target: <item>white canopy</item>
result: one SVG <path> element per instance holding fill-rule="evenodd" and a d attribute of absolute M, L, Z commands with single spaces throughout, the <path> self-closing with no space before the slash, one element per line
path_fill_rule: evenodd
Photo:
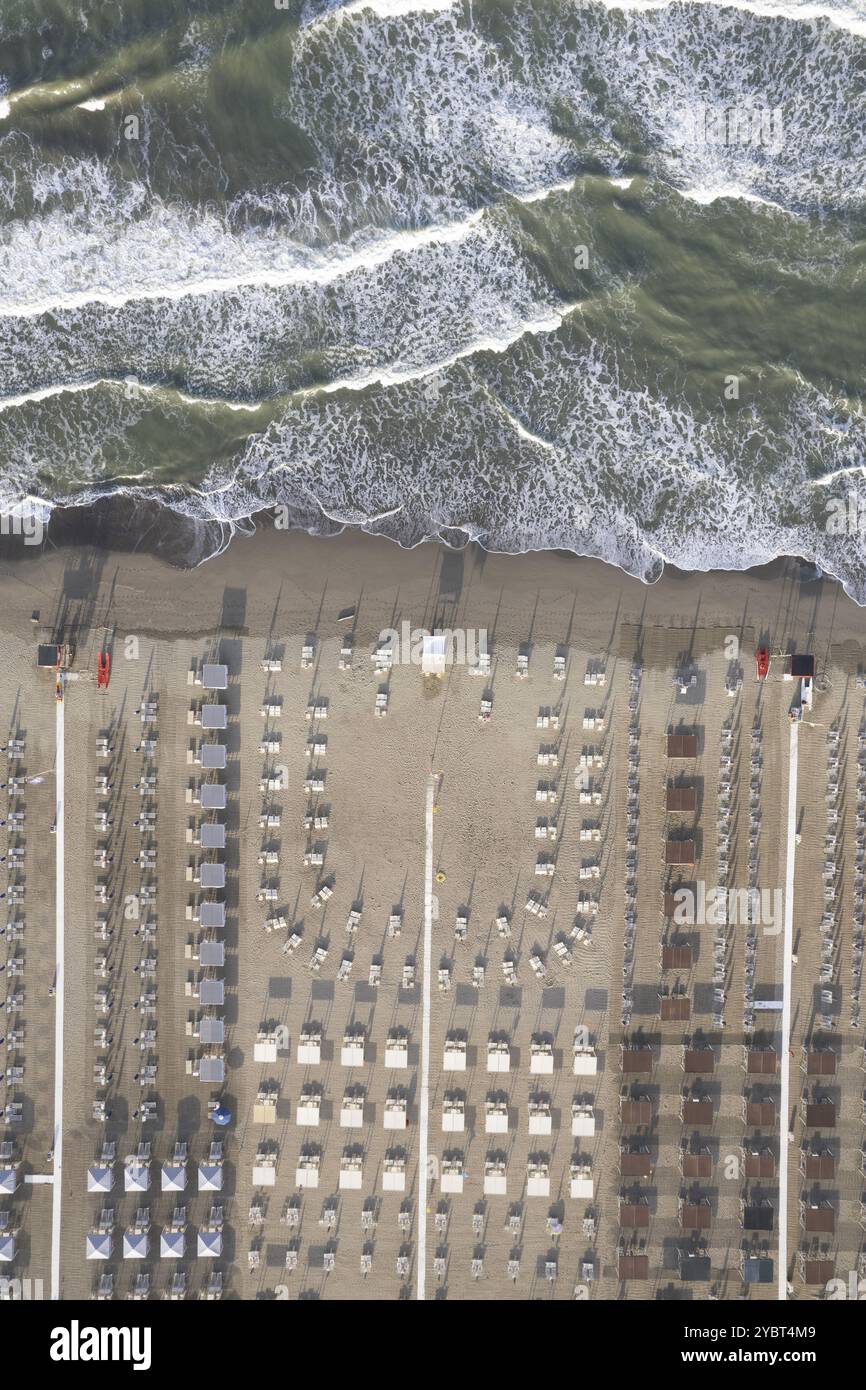
<path fill-rule="evenodd" d="M 14 1166 L 8 1167 L 0 1168 L 0 1193 L 10 1195 L 14 1193 L 17 1187 L 17 1168 Z"/>
<path fill-rule="evenodd" d="M 218 1258 L 222 1253 L 222 1231 L 200 1231 L 197 1235 L 197 1255 L 201 1258 Z"/>
<path fill-rule="evenodd" d="M 166 1164 L 162 1165 L 161 1180 L 161 1191 L 166 1192 L 184 1192 L 186 1185 L 186 1170 L 184 1165 Z"/>
<path fill-rule="evenodd" d="M 86 1245 L 85 1256 L 87 1260 L 107 1260 L 111 1258 L 112 1252 L 112 1236 L 108 1233 L 89 1233 L 86 1237 Z"/>
<path fill-rule="evenodd" d="M 150 1184 L 149 1168 L 133 1163 L 126 1166 L 124 1170 L 124 1191 L 129 1192 L 147 1192 Z"/>
<path fill-rule="evenodd" d="M 146 1232 L 139 1232 L 129 1231 L 124 1233 L 123 1242 L 123 1259 L 146 1259 L 148 1252 L 148 1236 Z"/>
<path fill-rule="evenodd" d="M 218 1165 L 200 1164 L 198 1170 L 198 1191 L 222 1191 L 222 1167 Z"/>
<path fill-rule="evenodd" d="M 87 1192 L 106 1193 L 111 1191 L 113 1186 L 113 1171 L 111 1166 L 94 1165 L 88 1168 L 87 1177 Z"/>
<path fill-rule="evenodd" d="M 185 1233 L 181 1231 L 163 1231 L 160 1238 L 160 1258 L 177 1259 L 183 1258 L 185 1251 Z"/>

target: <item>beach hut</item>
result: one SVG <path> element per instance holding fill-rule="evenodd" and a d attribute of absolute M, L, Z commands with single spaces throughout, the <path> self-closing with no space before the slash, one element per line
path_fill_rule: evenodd
<path fill-rule="evenodd" d="M 447 658 L 447 639 L 444 633 L 423 634 L 422 643 L 421 664 L 422 674 L 426 676 L 430 675 L 441 676 L 445 674 Z"/>
<path fill-rule="evenodd" d="M 695 846 L 695 841 L 691 839 L 676 839 L 670 838 L 666 841 L 665 854 L 665 863 L 670 866 L 682 866 L 691 867 L 696 863 Z"/>
<path fill-rule="evenodd" d="M 142 1260 L 147 1258 L 149 1245 L 148 1231 L 130 1227 L 123 1235 L 122 1256 L 123 1260 Z"/>
<path fill-rule="evenodd" d="M 198 1192 L 222 1192 L 223 1180 L 222 1164 L 208 1164 L 198 1165 Z"/>
<path fill-rule="evenodd" d="M 222 1007 L 224 1003 L 224 982 L 220 979 L 204 978 L 199 981 L 198 992 L 199 1001 L 203 1006 L 214 1007 Z"/>
<path fill-rule="evenodd" d="M 227 713 L 226 706 L 222 704 L 203 704 L 200 711 L 200 723 L 202 728 L 206 730 L 225 730 L 227 726 Z"/>
<path fill-rule="evenodd" d="M 87 1192 L 92 1193 L 107 1193 L 111 1191 L 113 1186 L 113 1166 L 96 1164 L 89 1167 L 87 1173 Z"/>
<path fill-rule="evenodd" d="M 224 783 L 217 782 L 205 782 L 200 785 L 199 792 L 199 801 L 203 810 L 224 810 L 227 803 L 227 789 Z"/>
<path fill-rule="evenodd" d="M 355 1032 L 347 1032 L 343 1038 L 341 1049 L 341 1065 L 345 1067 L 356 1067 L 364 1065 L 365 1057 L 365 1040 L 363 1034 Z"/>
<path fill-rule="evenodd" d="M 545 1097 L 530 1097 L 528 1103 L 528 1134 L 533 1135 L 549 1135 L 552 1131 L 552 1117 L 549 1099 Z"/>
<path fill-rule="evenodd" d="M 652 1048 L 647 1046 L 631 1046 L 623 1045 L 621 1051 L 621 1067 L 623 1075 L 648 1075 L 652 1073 L 654 1062 L 654 1053 Z"/>
<path fill-rule="evenodd" d="M 587 1137 L 595 1134 L 596 1125 L 593 1104 L 575 1100 L 572 1104 L 572 1112 L 571 1133 L 573 1137 Z"/>
<path fill-rule="evenodd" d="M 649 1228 L 650 1216 L 650 1208 L 645 1198 L 637 1202 L 620 1202 L 619 1218 L 621 1228 L 631 1230 L 644 1230 Z"/>
<path fill-rule="evenodd" d="M 831 1102 L 824 1101 L 820 1102 L 810 1103 L 805 1106 L 805 1125 L 810 1128 L 834 1128 L 836 1124 L 836 1105 Z"/>
<path fill-rule="evenodd" d="M 464 1187 L 464 1155 L 460 1152 L 447 1155 L 442 1160 L 440 1175 L 440 1188 L 442 1192 L 457 1195 L 462 1194 Z"/>
<path fill-rule="evenodd" d="M 573 1049 L 573 1075 L 597 1075 L 598 1063 L 595 1047 L 575 1041 Z"/>
<path fill-rule="evenodd" d="M 382 1191 L 405 1192 L 406 1168 L 406 1159 L 403 1153 L 390 1150 L 386 1152 L 382 1173 Z"/>
<path fill-rule="evenodd" d="M 207 901 L 200 903 L 198 920 L 203 929 L 225 929 L 225 904 L 221 902 L 211 902 Z"/>
<path fill-rule="evenodd" d="M 682 1230 L 693 1232 L 710 1230 L 712 1223 L 712 1213 L 709 1200 L 705 1198 L 689 1202 L 683 1200 L 679 1200 L 679 1222 Z"/>
<path fill-rule="evenodd" d="M 5 1196 L 10 1196 L 14 1194 L 18 1186 L 17 1173 L 17 1165 L 4 1165 L 0 1170 L 0 1195 Z"/>
<path fill-rule="evenodd" d="M 216 1259 L 222 1255 L 222 1232 L 219 1228 L 206 1227 L 197 1232 L 197 1258 Z"/>
<path fill-rule="evenodd" d="M 714 1109 L 712 1100 L 706 1099 L 684 1099 L 681 1106 L 681 1118 L 684 1128 L 699 1128 L 712 1126 L 714 1119 Z"/>
<path fill-rule="evenodd" d="M 385 1101 L 383 1115 L 383 1127 L 387 1130 L 405 1130 L 407 1126 L 407 1101 L 405 1095 L 389 1094 Z"/>
<path fill-rule="evenodd" d="M 199 877 L 200 886 L 204 889 L 221 889 L 225 887 L 226 879 L 226 864 L 206 862 L 200 866 Z"/>
<path fill-rule="evenodd" d="M 443 1103 L 442 1116 L 442 1131 L 446 1133 L 463 1133 L 465 1126 L 465 1100 L 462 1095 L 451 1092 L 446 1092 Z"/>
<path fill-rule="evenodd" d="M 500 1035 L 492 1035 L 488 1041 L 487 1052 L 487 1064 L 486 1069 L 488 1073 L 510 1073 L 510 1049 L 508 1040 Z"/>
<path fill-rule="evenodd" d="M 301 1032 L 298 1044 L 297 1059 L 298 1065 L 319 1065 L 321 1061 L 321 1030 L 309 1028 Z"/>
<path fill-rule="evenodd" d="M 163 1163 L 161 1173 L 161 1192 L 182 1193 L 186 1187 L 186 1164 Z"/>
<path fill-rule="evenodd" d="M 544 1156 L 530 1156 L 527 1166 L 527 1173 L 526 1192 L 528 1197 L 549 1197 L 550 1193 L 549 1159 Z"/>
<path fill-rule="evenodd" d="M 488 1096 L 485 1102 L 485 1133 L 508 1133 L 509 1123 L 507 1097 L 502 1093 L 496 1093 Z"/>
<path fill-rule="evenodd" d="M 257 1040 L 254 1044 L 253 1055 L 253 1061 L 264 1064 L 278 1062 L 278 1048 L 274 1035 L 260 1032 Z"/>
<path fill-rule="evenodd" d="M 592 1200 L 594 1195 L 594 1185 L 591 1170 L 591 1164 L 575 1162 L 570 1165 L 570 1195 L 572 1199 Z"/>
<path fill-rule="evenodd" d="M 696 811 L 697 799 L 696 788 L 692 786 L 668 786 L 666 790 L 666 812 L 671 813 L 690 813 Z"/>
<path fill-rule="evenodd" d="M 360 1190 L 363 1182 L 363 1159 L 361 1154 L 353 1149 L 348 1149 L 343 1152 L 341 1159 L 338 1183 L 340 1190 Z"/>
<path fill-rule="evenodd" d="M 201 684 L 205 689 L 224 690 L 228 687 L 228 668 L 226 664 L 216 663 L 204 663 L 201 672 Z"/>
<path fill-rule="evenodd" d="M 683 1050 L 683 1070 L 688 1074 L 710 1074 L 714 1073 L 715 1059 L 714 1053 L 711 1048 L 691 1047 L 686 1046 Z"/>
<path fill-rule="evenodd" d="M 754 1047 L 746 1049 L 746 1070 L 749 1075 L 775 1075 L 777 1064 L 777 1055 L 773 1047 Z"/>
<path fill-rule="evenodd" d="M 553 1045 L 549 1039 L 542 1035 L 534 1035 L 531 1041 L 530 1050 L 530 1074 L 552 1074 L 554 1069 Z"/>
<path fill-rule="evenodd" d="M 164 1230 L 160 1237 L 160 1258 L 167 1259 L 183 1259 L 185 1254 L 185 1230 Z"/>
<path fill-rule="evenodd" d="M 342 1099 L 340 1114 L 340 1126 L 346 1128 L 361 1128 L 363 1124 L 363 1117 L 364 1101 L 363 1094 L 354 1089 L 345 1093 Z"/>
<path fill-rule="evenodd" d="M 302 1152 L 299 1158 L 295 1178 L 295 1185 L 300 1188 L 317 1189 L 319 1184 L 320 1154 L 311 1152 Z"/>
<path fill-rule="evenodd" d="M 644 1098 L 631 1099 L 625 1098 L 621 1100 L 620 1111 L 621 1122 L 623 1126 L 646 1126 L 651 1124 L 653 1116 L 653 1106 L 651 1100 Z"/>
<path fill-rule="evenodd" d="M 221 1084 L 225 1077 L 225 1062 L 223 1056 L 205 1055 L 200 1058 L 199 1065 L 199 1079 L 210 1084 Z"/>
<path fill-rule="evenodd" d="M 693 734 L 673 733 L 667 733 L 667 757 L 673 759 L 689 759 L 697 757 L 698 749 L 698 743 L 697 736 Z"/>
<path fill-rule="evenodd" d="M 199 1037 L 202 1044 L 217 1045 L 223 1044 L 225 1035 L 225 1027 L 223 1018 L 208 1015 L 201 1018 L 199 1022 Z"/>
<path fill-rule="evenodd" d="M 90 1232 L 85 1239 L 85 1260 L 108 1260 L 112 1257 L 113 1243 L 111 1234 L 107 1232 Z"/>
<path fill-rule="evenodd" d="M 484 1185 L 483 1190 L 485 1196 L 505 1196 L 507 1191 L 506 1166 L 505 1160 L 501 1158 L 488 1158 L 485 1163 Z"/>
<path fill-rule="evenodd" d="M 408 1038 L 402 1032 L 391 1032 L 387 1035 L 385 1050 L 385 1066 L 389 1069 L 406 1069 L 408 1065 Z"/>
<path fill-rule="evenodd" d="M 127 1160 L 124 1170 L 124 1191 L 139 1194 L 147 1193 L 150 1185 L 149 1164 L 138 1162 L 135 1158 Z"/>

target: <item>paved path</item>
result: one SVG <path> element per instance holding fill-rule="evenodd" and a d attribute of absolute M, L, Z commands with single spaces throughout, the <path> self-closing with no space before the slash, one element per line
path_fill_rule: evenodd
<path fill-rule="evenodd" d="M 424 904 L 423 983 L 419 1138 L 418 1244 L 416 1268 L 417 1282 L 417 1300 L 424 1301 L 426 1293 L 426 1254 L 428 1174 L 430 1039 L 431 1001 L 432 933 L 434 903 L 433 894 L 433 835 L 435 780 L 432 774 L 428 781 L 426 804 Z"/>
<path fill-rule="evenodd" d="M 65 759 L 65 701 L 61 699 L 56 703 L 56 809 L 55 832 L 56 870 L 56 922 L 55 977 L 54 1140 L 50 1297 L 54 1301 L 60 1299 L 60 1257 L 62 1189 L 63 1092 L 64 1084 L 64 984 L 65 915 L 64 835 Z"/>
<path fill-rule="evenodd" d="M 794 882 L 796 847 L 798 747 L 798 723 L 794 720 L 790 726 L 786 871 L 784 901 L 781 1064 L 779 1197 L 778 1300 L 787 1300 L 788 1234 L 788 1183 L 790 1148 L 788 1137 L 790 1118 L 790 1043 L 791 1031 Z"/>

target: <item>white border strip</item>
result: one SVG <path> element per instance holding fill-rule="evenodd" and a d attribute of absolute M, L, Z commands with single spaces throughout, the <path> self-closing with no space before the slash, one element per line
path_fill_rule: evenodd
<path fill-rule="evenodd" d="M 779 1129 L 780 1150 L 779 1173 L 778 1300 L 787 1301 L 788 1229 L 788 1180 L 790 1157 L 788 1134 L 790 1099 L 790 1049 L 792 998 L 793 919 L 796 842 L 798 749 L 798 723 L 795 719 L 790 727 L 786 871 L 784 905 L 783 972 L 781 1060 L 781 1079 Z"/>

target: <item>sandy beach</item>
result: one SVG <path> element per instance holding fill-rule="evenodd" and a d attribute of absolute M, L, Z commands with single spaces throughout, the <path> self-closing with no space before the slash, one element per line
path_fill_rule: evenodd
<path fill-rule="evenodd" d="M 814 1298 L 861 1260 L 862 1028 L 851 1024 L 859 748 L 866 616 L 830 581 L 804 582 L 794 561 L 751 574 L 666 575 L 651 589 L 600 563 L 555 553 L 510 557 L 424 545 L 411 552 L 356 533 L 325 540 L 265 530 L 190 573 L 143 554 L 64 548 L 0 566 L 1 696 L 9 737 L 25 737 L 26 813 L 26 934 L 0 951 L 24 962 L 20 1054 L 25 1070 L 5 1098 L 24 1101 L 23 1120 L 4 1127 L 19 1185 L 2 1203 L 18 1241 L 13 1274 L 50 1284 L 52 1216 L 51 1164 L 54 1083 L 54 683 L 35 667 L 35 643 L 62 636 L 76 647 L 66 698 L 64 1107 L 60 1297 L 112 1292 L 164 1295 L 180 1271 L 186 1297 L 205 1295 L 216 1272 L 225 1298 L 775 1299 L 776 1281 L 744 1283 L 743 1259 L 777 1261 L 780 1218 L 787 1220 L 789 1297 Z M 785 888 L 791 684 L 781 675 L 788 651 L 814 652 L 819 677 L 812 712 L 800 723 L 789 1112 L 764 1126 L 746 1123 L 746 1100 L 780 1100 L 778 1012 L 744 1023 L 747 923 L 727 923 L 722 1006 L 715 1001 L 713 925 L 673 927 L 663 901 L 674 882 L 718 884 L 721 783 L 730 781 L 729 885 L 747 887 L 750 815 L 758 807 L 757 885 Z M 199 930 L 187 913 L 200 899 L 196 753 L 205 736 L 189 719 L 204 693 L 188 681 L 206 659 L 228 665 L 226 763 L 224 1086 L 204 1084 L 188 1068 L 207 1051 L 196 1036 Z M 459 663 L 432 677 L 409 659 L 378 670 L 372 657 L 386 629 L 469 633 L 486 635 L 490 671 Z M 830 974 L 821 982 L 829 759 L 839 782 Z M 776 924 L 757 935 L 754 995 L 773 1000 L 783 979 L 782 937 Z M 628 822 L 637 805 L 635 939 L 627 961 Z M 107 1142 L 115 1144 L 112 1191 L 87 1193 L 86 1176 Z M 216 1138 L 224 1144 L 221 1193 L 199 1191 L 196 1177 Z M 124 1160 L 149 1143 L 149 1190 L 124 1192 Z M 85 1261 L 85 1240 L 110 1207 L 111 1259 Z M 147 1258 L 122 1259 L 122 1237 L 146 1207 Z M 806 1075 L 804 1046 L 832 1046 L 836 1074 Z M 653 1061 L 645 1075 L 623 1075 L 622 1046 L 649 1045 Z M 664 864 L 668 839 L 695 840 L 694 860 L 679 873 Z M 697 755 L 680 763 L 665 751 L 669 730 L 696 733 Z M 177 1144 L 187 1145 L 184 1190 L 160 1189 Z M 685 1041 L 713 1052 L 711 1073 L 683 1073 Z M 197 1232 L 221 1222 L 221 1256 L 196 1259 Z M 709 1124 L 683 1124 L 683 1094 L 713 1103 Z M 806 1231 L 803 1203 L 834 1210 L 833 1231 Z M 665 811 L 669 784 L 695 788 L 694 811 Z M 159 1258 L 162 1232 L 185 1228 L 184 1258 Z M 660 1019 L 660 992 L 689 1000 L 689 1018 Z M 141 708 L 155 704 L 153 760 L 143 760 Z M 689 964 L 662 971 L 661 943 L 689 945 Z M 746 1050 L 773 1048 L 774 1072 L 748 1074 Z M 802 1173 L 807 1150 L 834 1156 L 831 1176 Z M 806 1125 L 806 1101 L 835 1105 L 833 1125 Z M 774 654 L 767 683 L 755 681 L 754 649 L 765 641 Z M 576 1031 L 595 1058 L 595 1074 L 574 1074 Z M 300 1036 L 320 1032 L 319 1062 L 299 1063 Z M 110 688 L 95 689 L 96 652 L 112 652 Z M 275 1062 L 253 1060 L 260 1033 L 280 1038 Z M 682 1226 L 681 1205 L 710 1208 L 707 1228 Z M 772 1227 L 743 1230 L 744 1213 L 771 1208 Z M 624 1226 L 620 1204 L 648 1209 L 646 1225 Z M 774 1160 L 749 1178 L 743 1145 Z M 779 1213 L 779 1165 L 788 1164 L 788 1212 Z M 358 1064 L 343 1063 L 347 1034 L 364 1042 Z M 386 1047 L 406 1041 L 405 1065 L 386 1066 Z M 207 1114 L 213 1099 L 232 1113 L 221 1131 Z M 491 1072 L 490 1041 L 501 1043 L 508 1069 Z M 298 1105 L 311 1099 L 319 1124 L 298 1124 Z M 346 1096 L 360 1100 L 360 1126 L 346 1125 Z M 456 1042 L 466 1067 L 446 1071 L 445 1055 Z M 647 1101 L 640 1119 L 623 1118 L 622 1102 Z M 302 1161 L 317 1169 L 317 1186 L 300 1185 Z M 591 1180 L 590 1195 L 571 1196 L 576 1173 Z M 156 815 L 146 835 L 135 823 L 146 804 Z M 688 669 L 697 679 L 683 694 L 672 677 Z M 724 686 L 739 665 L 743 688 L 729 697 Z M 334 890 L 322 908 L 310 904 L 323 882 Z M 141 1100 L 153 1097 L 156 1119 L 142 1123 Z M 644 1177 L 622 1160 L 648 1154 Z M 624 1026 L 622 990 L 627 973 L 632 999 Z M 110 992 L 110 1012 L 98 1016 L 98 990 Z M 157 851 L 152 871 L 136 861 L 146 848 Z M 142 907 L 141 884 L 154 884 L 154 904 Z M 152 989 L 152 1015 L 134 1007 Z M 360 1158 L 360 1187 L 345 1177 Z M 112 896 L 93 906 L 100 880 Z M 157 777 L 147 800 L 137 783 Z M 145 988 L 143 958 L 156 960 Z M 111 1116 L 93 1118 L 101 1096 Z M 264 1164 L 274 1183 L 253 1181 Z M 94 935 L 102 913 L 111 935 Z M 273 884 L 275 905 L 257 900 Z"/>

